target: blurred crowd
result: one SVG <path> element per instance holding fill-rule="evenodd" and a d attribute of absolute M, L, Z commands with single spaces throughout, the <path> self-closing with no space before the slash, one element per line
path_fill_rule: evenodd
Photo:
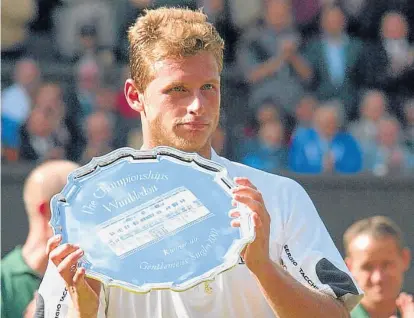
<path fill-rule="evenodd" d="M 114 149 L 125 146 L 140 148 L 142 141 L 139 114 L 128 107 L 123 91 L 123 84 L 129 75 L 126 30 L 147 7 L 184 5 L 193 8 L 203 7 L 211 22 L 216 26 L 226 43 L 222 87 L 222 118 L 213 140 L 215 150 L 226 157 L 269 172 L 321 173 L 390 175 L 414 173 L 414 13 L 414 2 L 408 0 L 167 0 L 25 0 L 2 0 L 1 5 L 1 34 L 2 64 L 12 65 L 8 81 L 2 81 L 1 113 L 2 131 L 2 157 L 4 161 L 31 161 L 40 162 L 50 159 L 68 159 L 83 164 Z M 52 64 L 60 67 L 61 76 L 49 77 L 48 69 Z"/>

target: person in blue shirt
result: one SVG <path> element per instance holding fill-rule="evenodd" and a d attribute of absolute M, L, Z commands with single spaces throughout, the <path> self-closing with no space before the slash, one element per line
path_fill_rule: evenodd
<path fill-rule="evenodd" d="M 349 133 L 340 131 L 340 110 L 338 106 L 331 104 L 325 104 L 316 110 L 314 116 L 314 122 L 312 128 L 300 130 L 293 138 L 289 152 L 288 163 L 291 170 L 298 173 L 337 173 L 350 174 L 359 172 L 362 167 L 362 153 L 359 144 Z"/>
<path fill-rule="evenodd" d="M 242 158 L 242 163 L 255 168 L 268 172 L 274 172 L 287 169 L 287 150 L 284 144 L 283 144 L 284 128 L 282 124 L 279 120 L 272 120 L 261 125 L 260 127 L 258 136 L 252 142 L 251 147 L 251 151 Z"/>

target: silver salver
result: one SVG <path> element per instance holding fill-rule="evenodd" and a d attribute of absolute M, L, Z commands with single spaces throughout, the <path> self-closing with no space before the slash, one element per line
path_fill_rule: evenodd
<path fill-rule="evenodd" d="M 55 234 L 62 234 L 62 244 L 67 242 L 79 245 L 85 252 L 78 265 L 85 267 L 87 277 L 96 279 L 108 286 L 116 286 L 138 293 L 146 293 L 154 289 L 169 289 L 179 292 L 189 289 L 201 283 L 212 280 L 218 275 L 236 265 L 240 259 L 240 254 L 244 247 L 254 240 L 255 235 L 250 211 L 243 205 L 239 205 L 241 227 L 237 228 L 230 226 L 229 211 L 233 208 L 231 190 L 235 185 L 224 167 L 193 153 L 187 153 L 168 147 L 158 147 L 148 151 L 121 148 L 101 157 L 95 158 L 89 163 L 71 173 L 63 190 L 52 198 L 51 204 L 52 214 L 50 223 Z"/>

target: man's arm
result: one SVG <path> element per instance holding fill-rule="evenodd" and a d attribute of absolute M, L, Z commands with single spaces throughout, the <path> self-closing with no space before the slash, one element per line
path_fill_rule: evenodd
<path fill-rule="evenodd" d="M 300 77 L 302 81 L 311 81 L 311 80 L 313 76 L 313 72 L 311 68 L 302 56 L 301 56 L 296 51 L 290 59 L 290 62 L 292 66 L 296 72 Z"/>
<path fill-rule="evenodd" d="M 355 284 L 318 215 L 310 199 L 302 187 L 293 182 L 286 182 L 279 196 L 284 197 L 290 196 L 291 198 L 280 204 L 293 212 L 286 215 L 287 221 L 284 225 L 284 235 L 285 243 L 280 257 L 286 272 L 278 264 L 269 254 L 271 224 L 271 218 L 266 208 L 262 195 L 247 178 L 234 178 L 237 186 L 233 191 L 233 205 L 242 204 L 248 207 L 252 212 L 252 218 L 255 229 L 255 240 L 246 247 L 242 254 L 245 264 L 256 278 L 266 299 L 276 315 L 281 318 L 288 317 L 349 317 L 348 313 L 362 297 L 360 292 Z M 231 217 L 237 217 L 241 214 L 237 207 L 230 212 Z M 231 222 L 233 226 L 240 226 L 240 221 L 236 219 Z"/>
<path fill-rule="evenodd" d="M 249 73 L 248 77 L 248 81 L 253 84 L 258 82 L 278 72 L 280 68 L 284 65 L 285 61 L 283 57 L 281 56 L 276 56 L 278 57 L 273 57 L 268 60 L 257 66 Z"/>
<path fill-rule="evenodd" d="M 257 270 L 256 278 L 267 301 L 274 312 L 278 317 L 282 318 L 286 317 L 293 318 L 307 317 L 308 318 L 314 317 L 316 318 L 327 317 L 346 318 L 350 317 L 349 312 L 340 301 L 309 288 L 300 283 L 296 280 L 280 266 L 270 261 L 265 263 L 261 269 Z"/>

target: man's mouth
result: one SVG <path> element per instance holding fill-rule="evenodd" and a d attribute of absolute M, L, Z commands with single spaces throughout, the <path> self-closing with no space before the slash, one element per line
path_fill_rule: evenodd
<path fill-rule="evenodd" d="M 188 122 L 180 123 L 179 126 L 181 126 L 187 129 L 192 130 L 202 130 L 206 129 L 209 125 L 209 123 L 202 121 L 192 121 Z"/>

